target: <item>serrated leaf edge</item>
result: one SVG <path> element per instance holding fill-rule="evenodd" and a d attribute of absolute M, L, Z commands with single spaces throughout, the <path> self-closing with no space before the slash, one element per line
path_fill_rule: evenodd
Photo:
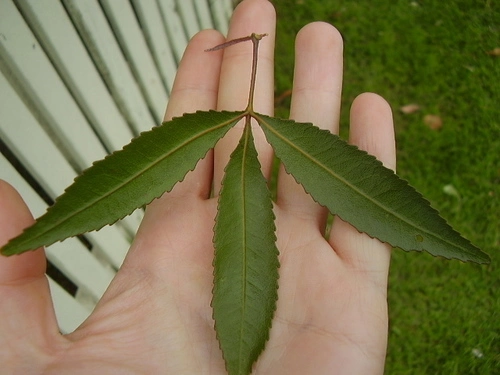
<path fill-rule="evenodd" d="M 271 318 L 268 325 L 265 328 L 264 343 L 262 348 L 258 354 L 257 353 L 256 360 L 251 364 L 253 365 L 264 350 L 265 346 L 268 341 L 270 337 L 270 330 L 272 326 L 272 322 L 277 306 L 278 293 L 279 285 L 279 274 L 278 270 L 280 267 L 280 263 L 278 259 L 279 254 L 279 250 L 275 244 L 276 255 L 276 267 L 277 277 L 275 283 L 275 287 L 276 299 L 272 308 L 271 314 Z M 214 310 L 213 305 L 213 297 L 210 304 L 212 308 L 212 318 L 214 321 L 214 328 L 216 332 L 216 337 L 219 344 L 219 348 L 225 361 L 226 361 L 219 335 L 217 327 L 217 322 L 215 318 Z M 272 201 L 272 198 L 270 201 L 271 205 L 272 221 L 274 223 L 273 234 L 273 240 L 276 245 L 277 238 L 275 222 L 276 218 Z M 215 249 L 215 242 L 217 223 L 218 216 L 220 215 L 220 211 L 218 208 L 214 222 L 214 226 L 213 231 L 214 232 L 213 239 L 214 251 Z M 216 259 L 214 255 L 212 264 L 214 268 L 213 276 L 215 281 L 215 267 Z M 224 177 L 229 164 L 229 163 L 224 167 Z M 212 296 L 214 295 L 215 287 L 215 283 L 212 289 Z M 221 183 L 221 185 L 224 185 L 224 178 Z M 228 370 L 227 367 L 227 362 L 226 365 L 226 370 Z M 269 192 L 269 198 L 271 195 Z"/>
<path fill-rule="evenodd" d="M 442 219 L 445 224 L 450 227 L 451 231 L 462 238 L 467 243 L 478 250 L 478 254 L 472 253 L 466 249 L 462 249 L 474 259 L 470 259 L 464 260 L 459 257 L 447 256 L 433 253 L 431 249 L 423 248 L 422 250 L 416 249 L 401 249 L 407 252 L 412 251 L 425 251 L 435 257 L 442 257 L 448 259 L 456 259 L 463 262 L 472 261 L 479 263 L 490 263 L 490 257 L 479 249 L 469 240 L 464 237 L 449 224 L 430 203 L 427 199 L 405 180 L 400 177 L 393 171 L 385 166 L 375 157 L 355 145 L 350 144 L 336 135 L 311 123 L 298 122 L 288 119 L 287 120 L 279 119 L 283 121 L 292 122 L 298 125 L 304 125 L 316 128 L 319 131 L 329 137 L 331 136 L 344 143 L 349 147 L 355 149 L 371 159 L 377 164 L 398 177 L 400 181 L 414 192 L 422 201 L 429 208 Z M 301 152 L 301 150 L 296 148 L 294 144 L 273 130 L 271 126 L 266 125 L 265 119 L 270 116 L 255 113 L 254 117 L 261 127 L 265 127 L 292 147 Z M 327 207 L 316 199 L 301 181 L 297 180 L 296 176 L 290 173 L 298 184 L 299 183 L 315 202 L 325 207 L 333 214 L 338 216 L 343 220 L 342 216 Z M 349 186 L 359 194 L 364 196 L 378 206 L 384 208 L 378 202 L 372 199 L 361 192 L 338 175 L 334 176 Z M 358 232 L 367 234 L 370 238 L 377 238 L 379 241 L 387 243 L 392 246 L 399 248 L 398 246 L 392 244 L 388 241 L 384 241 L 375 236 L 360 230 L 351 224 Z M 436 236 L 423 229 L 418 225 L 411 223 L 410 224 L 422 233 L 434 238 L 436 238 Z M 409 223 L 394 212 L 387 212 L 404 222 Z M 445 239 L 439 239 L 442 241 L 449 244 L 453 247 L 457 247 Z M 327 171 L 329 170 L 324 167 L 322 163 L 316 162 Z M 286 164 L 282 161 L 284 165 L 286 170 Z M 272 143 L 269 142 L 273 148 Z"/>
<path fill-rule="evenodd" d="M 149 202 L 142 204 L 129 212 L 119 217 L 114 221 L 106 223 L 91 230 L 83 231 L 67 237 L 49 242 L 43 246 L 49 246 L 57 242 L 63 241 L 66 239 L 76 237 L 89 232 L 98 231 L 107 226 L 112 225 L 130 215 L 137 209 L 149 204 L 156 199 L 160 197 L 166 192 L 171 191 L 178 183 L 183 181 L 188 173 L 194 170 L 199 161 L 203 159 L 205 155 L 196 161 L 192 168 L 187 169 L 182 178 L 175 183 L 171 188 L 166 190 L 158 196 L 152 198 Z M 116 154 L 126 150 L 134 141 L 138 139 L 144 134 L 155 132 L 161 125 L 142 132 L 121 149 L 115 151 L 101 159 L 94 162 L 87 168 L 74 178 L 73 182 L 56 198 L 52 206 L 48 207 L 47 211 L 36 220 L 42 219 L 60 199 L 77 181 L 84 177 L 87 172 L 96 165 L 104 162 L 111 157 Z M 203 111 L 200 110 L 192 113 L 185 113 L 181 116 L 174 116 L 171 120 L 163 122 L 162 125 L 170 123 L 175 120 L 202 113 L 232 113 L 236 116 L 228 122 L 237 122 L 245 116 L 246 112 L 240 111 L 217 111 L 213 110 Z M 7 256 L 24 253 L 25 251 L 36 250 L 31 248 L 20 252 L 11 252 L 7 251 L 11 242 L 22 235 L 33 226 L 29 226 L 23 230 L 20 234 L 7 242 L 0 250 L 1 254 Z M 111 194 L 105 196 L 93 201 L 69 217 L 73 217 Z M 121 187 L 134 180 L 140 174 L 137 174 L 133 177 L 128 179 Z M 55 227 L 69 218 L 68 217 L 58 222 L 52 226 Z M 161 158 L 151 165 L 158 163 L 165 158 Z M 32 239 L 42 235 L 29 238 Z M 176 148 L 178 151 L 181 147 Z M 150 167 L 144 170 L 150 169 Z"/>

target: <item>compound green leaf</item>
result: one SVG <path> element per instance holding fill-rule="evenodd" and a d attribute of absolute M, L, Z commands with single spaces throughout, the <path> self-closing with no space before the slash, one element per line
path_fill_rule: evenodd
<path fill-rule="evenodd" d="M 481 263 L 489 263 L 489 257 L 454 230 L 447 223 L 416 190 L 373 157 L 326 131 L 309 124 L 299 124 L 289 120 L 281 120 L 258 114 L 254 115 L 264 131 L 267 139 L 286 168 L 315 200 L 362 232 L 407 251 L 426 251 L 434 255 Z"/>
<path fill-rule="evenodd" d="M 262 351 L 269 336 L 269 331 L 277 300 L 278 276 L 278 251 L 276 247 L 274 216 L 271 196 L 261 170 L 254 144 L 250 126 L 247 125 L 239 144 L 232 154 L 226 169 L 219 198 L 214 237 L 215 252 L 214 265 L 214 284 L 212 304 L 217 337 L 230 375 L 245 375 L 251 372 L 252 365 Z"/>
<path fill-rule="evenodd" d="M 172 189 L 175 184 L 183 179 L 189 170 L 193 169 L 198 161 L 207 153 L 226 132 L 242 118 L 243 112 L 221 112 L 210 111 L 184 115 L 142 134 L 123 149 L 110 155 L 104 159 L 95 163 L 80 176 L 71 185 L 36 223 L 6 245 L 1 250 L 4 255 L 10 255 L 36 249 L 41 246 L 46 246 L 63 239 L 93 230 L 97 230 L 105 225 L 113 223 Z"/>

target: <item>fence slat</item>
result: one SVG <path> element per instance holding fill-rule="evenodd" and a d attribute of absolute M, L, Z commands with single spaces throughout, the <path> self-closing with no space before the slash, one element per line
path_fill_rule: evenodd
<path fill-rule="evenodd" d="M 159 8 L 156 2 L 148 1 L 133 0 L 134 8 L 137 14 L 149 45 L 164 82 L 169 93 L 172 88 L 177 68 L 177 64 L 175 58 L 171 45 L 168 39 Z"/>
<path fill-rule="evenodd" d="M 89 166 L 95 160 L 102 158 L 107 153 L 98 140 L 71 96 L 39 44 L 15 6 L 9 1 L 0 1 L 0 14 L 4 15 L 0 24 L 0 33 L 4 36 L 0 41 L 0 50 L 3 61 L 18 84 L 41 117 L 45 120 L 43 125 L 50 128 L 55 136 L 60 140 L 59 146 L 64 148 L 77 165 L 80 170 Z"/>
<path fill-rule="evenodd" d="M 0 120 L 0 136 L 9 146 L 29 172 L 37 179 L 47 193 L 53 198 L 61 194 L 66 186 L 70 184 L 76 174 L 47 134 L 42 129 L 27 107 L 23 103 L 2 73 L 0 71 L 0 100 L 4 108 Z M 53 175 L 54 170 L 59 172 Z"/>
<path fill-rule="evenodd" d="M 192 0 L 176 0 L 176 7 L 179 11 L 188 39 L 191 39 L 200 29 L 196 15 L 196 12 Z"/>
<path fill-rule="evenodd" d="M 170 41 L 173 47 L 173 51 L 178 63 L 181 59 L 188 42 L 181 20 L 177 12 L 176 7 L 174 0 L 158 0 L 159 7 L 161 12 L 167 33 Z"/>
<path fill-rule="evenodd" d="M 210 29 L 214 28 L 210 12 L 210 9 L 206 0 L 194 0 L 194 4 L 200 23 L 201 29 Z"/>
<path fill-rule="evenodd" d="M 24 0 L 18 2 L 18 6 L 22 9 L 29 22 L 31 28 L 35 33 L 71 92 L 105 144 L 108 150 L 113 151 L 121 148 L 131 140 L 133 134 L 114 102 L 71 22 L 61 3 L 57 0 L 46 0 L 42 2 L 38 0 Z"/>
<path fill-rule="evenodd" d="M 78 1 L 72 0 L 64 0 L 64 4 L 91 54 L 93 59 L 103 78 L 128 122 L 139 132 L 150 129 L 157 124 L 153 118 L 125 58 L 99 5 L 95 0 Z"/>
<path fill-rule="evenodd" d="M 62 243 L 57 243 L 46 248 L 46 254 L 49 261 L 53 264 L 78 287 L 83 289 L 90 294 L 95 302 L 101 297 L 114 275 L 113 271 L 102 266 L 82 244 L 76 238 L 71 238 Z M 33 212 L 37 212 L 44 211 L 47 205 L 42 200 L 21 177 L 7 161 L 4 157 L 0 155 L 0 165 L 2 172 L 2 178 L 8 180 L 21 194 Z"/>
<path fill-rule="evenodd" d="M 0 137 L 12 150 L 31 175 L 35 177 L 42 187 L 53 199 L 61 194 L 77 175 L 65 158 L 54 145 L 52 141 L 42 129 L 38 123 L 1 72 L 0 73 L 0 101 L 5 107 L 0 118 Z M 109 256 L 113 261 L 113 267 L 119 267 L 128 248 L 129 244 L 116 227 L 106 227 L 100 231 L 87 234 L 89 238 L 99 249 L 108 249 Z"/>
<path fill-rule="evenodd" d="M 222 1 L 224 3 L 225 7 L 225 22 L 224 22 L 227 26 L 227 19 L 228 21 L 231 17 L 233 11 L 234 5 L 235 0 L 219 0 Z"/>
<path fill-rule="evenodd" d="M 121 148 L 135 135 L 160 123 L 174 80 L 178 64 L 191 37 L 201 29 L 217 27 L 225 35 L 232 6 L 232 0 L 0 0 L 0 178 L 9 182 L 20 192 L 35 216 L 41 216 L 47 208 L 46 202 L 59 196 L 81 170 L 108 153 Z M 48 247 L 45 252 L 51 264 L 65 275 L 78 288 L 74 297 L 63 289 L 64 281 L 48 278 L 61 333 L 69 333 L 78 327 L 89 314 L 121 265 L 143 215 L 139 210 L 125 220 L 97 231 L 85 234 L 86 243 L 75 237 Z"/>
<path fill-rule="evenodd" d="M 211 13 L 212 13 L 215 26 L 215 28 L 221 32 L 222 34 L 227 35 L 228 29 L 227 21 L 226 6 L 222 0 L 215 0 L 210 3 Z"/>
<path fill-rule="evenodd" d="M 78 302 L 58 284 L 50 278 L 48 278 L 50 290 L 52 296 L 56 317 L 60 331 L 64 334 L 71 333 L 88 317 L 92 310 L 83 306 Z"/>
<path fill-rule="evenodd" d="M 147 101 L 154 112 L 156 124 L 160 124 L 163 119 L 168 96 L 160 75 L 154 62 L 131 5 L 128 0 L 103 0 L 101 3 L 111 23 L 114 33 L 118 40 L 128 62 L 138 80 L 142 91 Z"/>
<path fill-rule="evenodd" d="M 48 259 L 65 275 L 75 284 L 80 288 L 82 288 L 92 296 L 94 304 L 98 301 L 104 293 L 115 274 L 110 268 L 104 268 L 95 257 L 76 239 L 71 238 L 61 243 L 56 243 L 46 248 L 46 254 Z"/>
<path fill-rule="evenodd" d="M 18 1 L 18 5 L 29 22 L 31 29 L 36 35 L 45 50 L 78 104 L 92 124 L 108 151 L 114 151 L 120 149 L 132 139 L 133 133 L 116 106 L 79 37 L 61 3 L 57 0 L 47 0 L 43 2 L 35 0 Z M 135 233 L 142 218 L 142 213 L 136 211 L 132 216 L 122 221 L 120 225 L 125 226 L 128 232 Z M 165 95 L 157 94 L 162 102 L 160 111 L 162 112 L 166 102 Z M 77 142 L 89 142 L 87 140 L 74 137 Z M 60 121 L 73 122 L 68 117 Z M 102 158 L 104 154 L 98 157 Z"/>

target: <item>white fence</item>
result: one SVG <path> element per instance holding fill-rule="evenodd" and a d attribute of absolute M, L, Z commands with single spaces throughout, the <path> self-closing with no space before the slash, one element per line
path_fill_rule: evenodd
<path fill-rule="evenodd" d="M 230 0 L 0 0 L 0 177 L 13 185 L 20 191 L 35 216 L 41 215 L 83 169 L 113 150 L 120 149 L 140 132 L 161 123 L 178 64 L 189 38 L 201 29 L 214 28 L 226 33 L 233 5 Z M 88 316 L 120 266 L 141 219 L 141 212 L 137 212 L 116 225 L 47 247 L 48 274 L 61 333 L 72 331 Z"/>

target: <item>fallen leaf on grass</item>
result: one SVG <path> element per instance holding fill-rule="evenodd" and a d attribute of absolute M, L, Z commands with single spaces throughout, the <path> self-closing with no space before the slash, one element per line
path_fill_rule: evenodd
<path fill-rule="evenodd" d="M 398 109 L 404 114 L 410 114 L 416 112 L 420 110 L 420 106 L 418 104 L 412 103 L 413 104 L 408 104 L 401 107 Z"/>
<path fill-rule="evenodd" d="M 429 128 L 433 130 L 437 130 L 441 128 L 443 124 L 441 117 L 436 115 L 429 114 L 425 116 L 424 117 L 424 122 Z"/>
<path fill-rule="evenodd" d="M 452 196 L 458 199 L 460 199 L 460 195 L 457 189 L 451 184 L 448 184 L 443 187 L 443 192 L 448 195 Z"/>
<path fill-rule="evenodd" d="M 500 47 L 496 47 L 498 48 L 494 48 L 494 49 L 487 52 L 488 55 L 497 57 L 500 56 Z"/>
<path fill-rule="evenodd" d="M 473 350 L 472 348 L 472 353 L 474 357 L 479 358 L 483 358 L 484 356 L 483 352 L 479 349 L 478 348 L 474 348 Z"/>

